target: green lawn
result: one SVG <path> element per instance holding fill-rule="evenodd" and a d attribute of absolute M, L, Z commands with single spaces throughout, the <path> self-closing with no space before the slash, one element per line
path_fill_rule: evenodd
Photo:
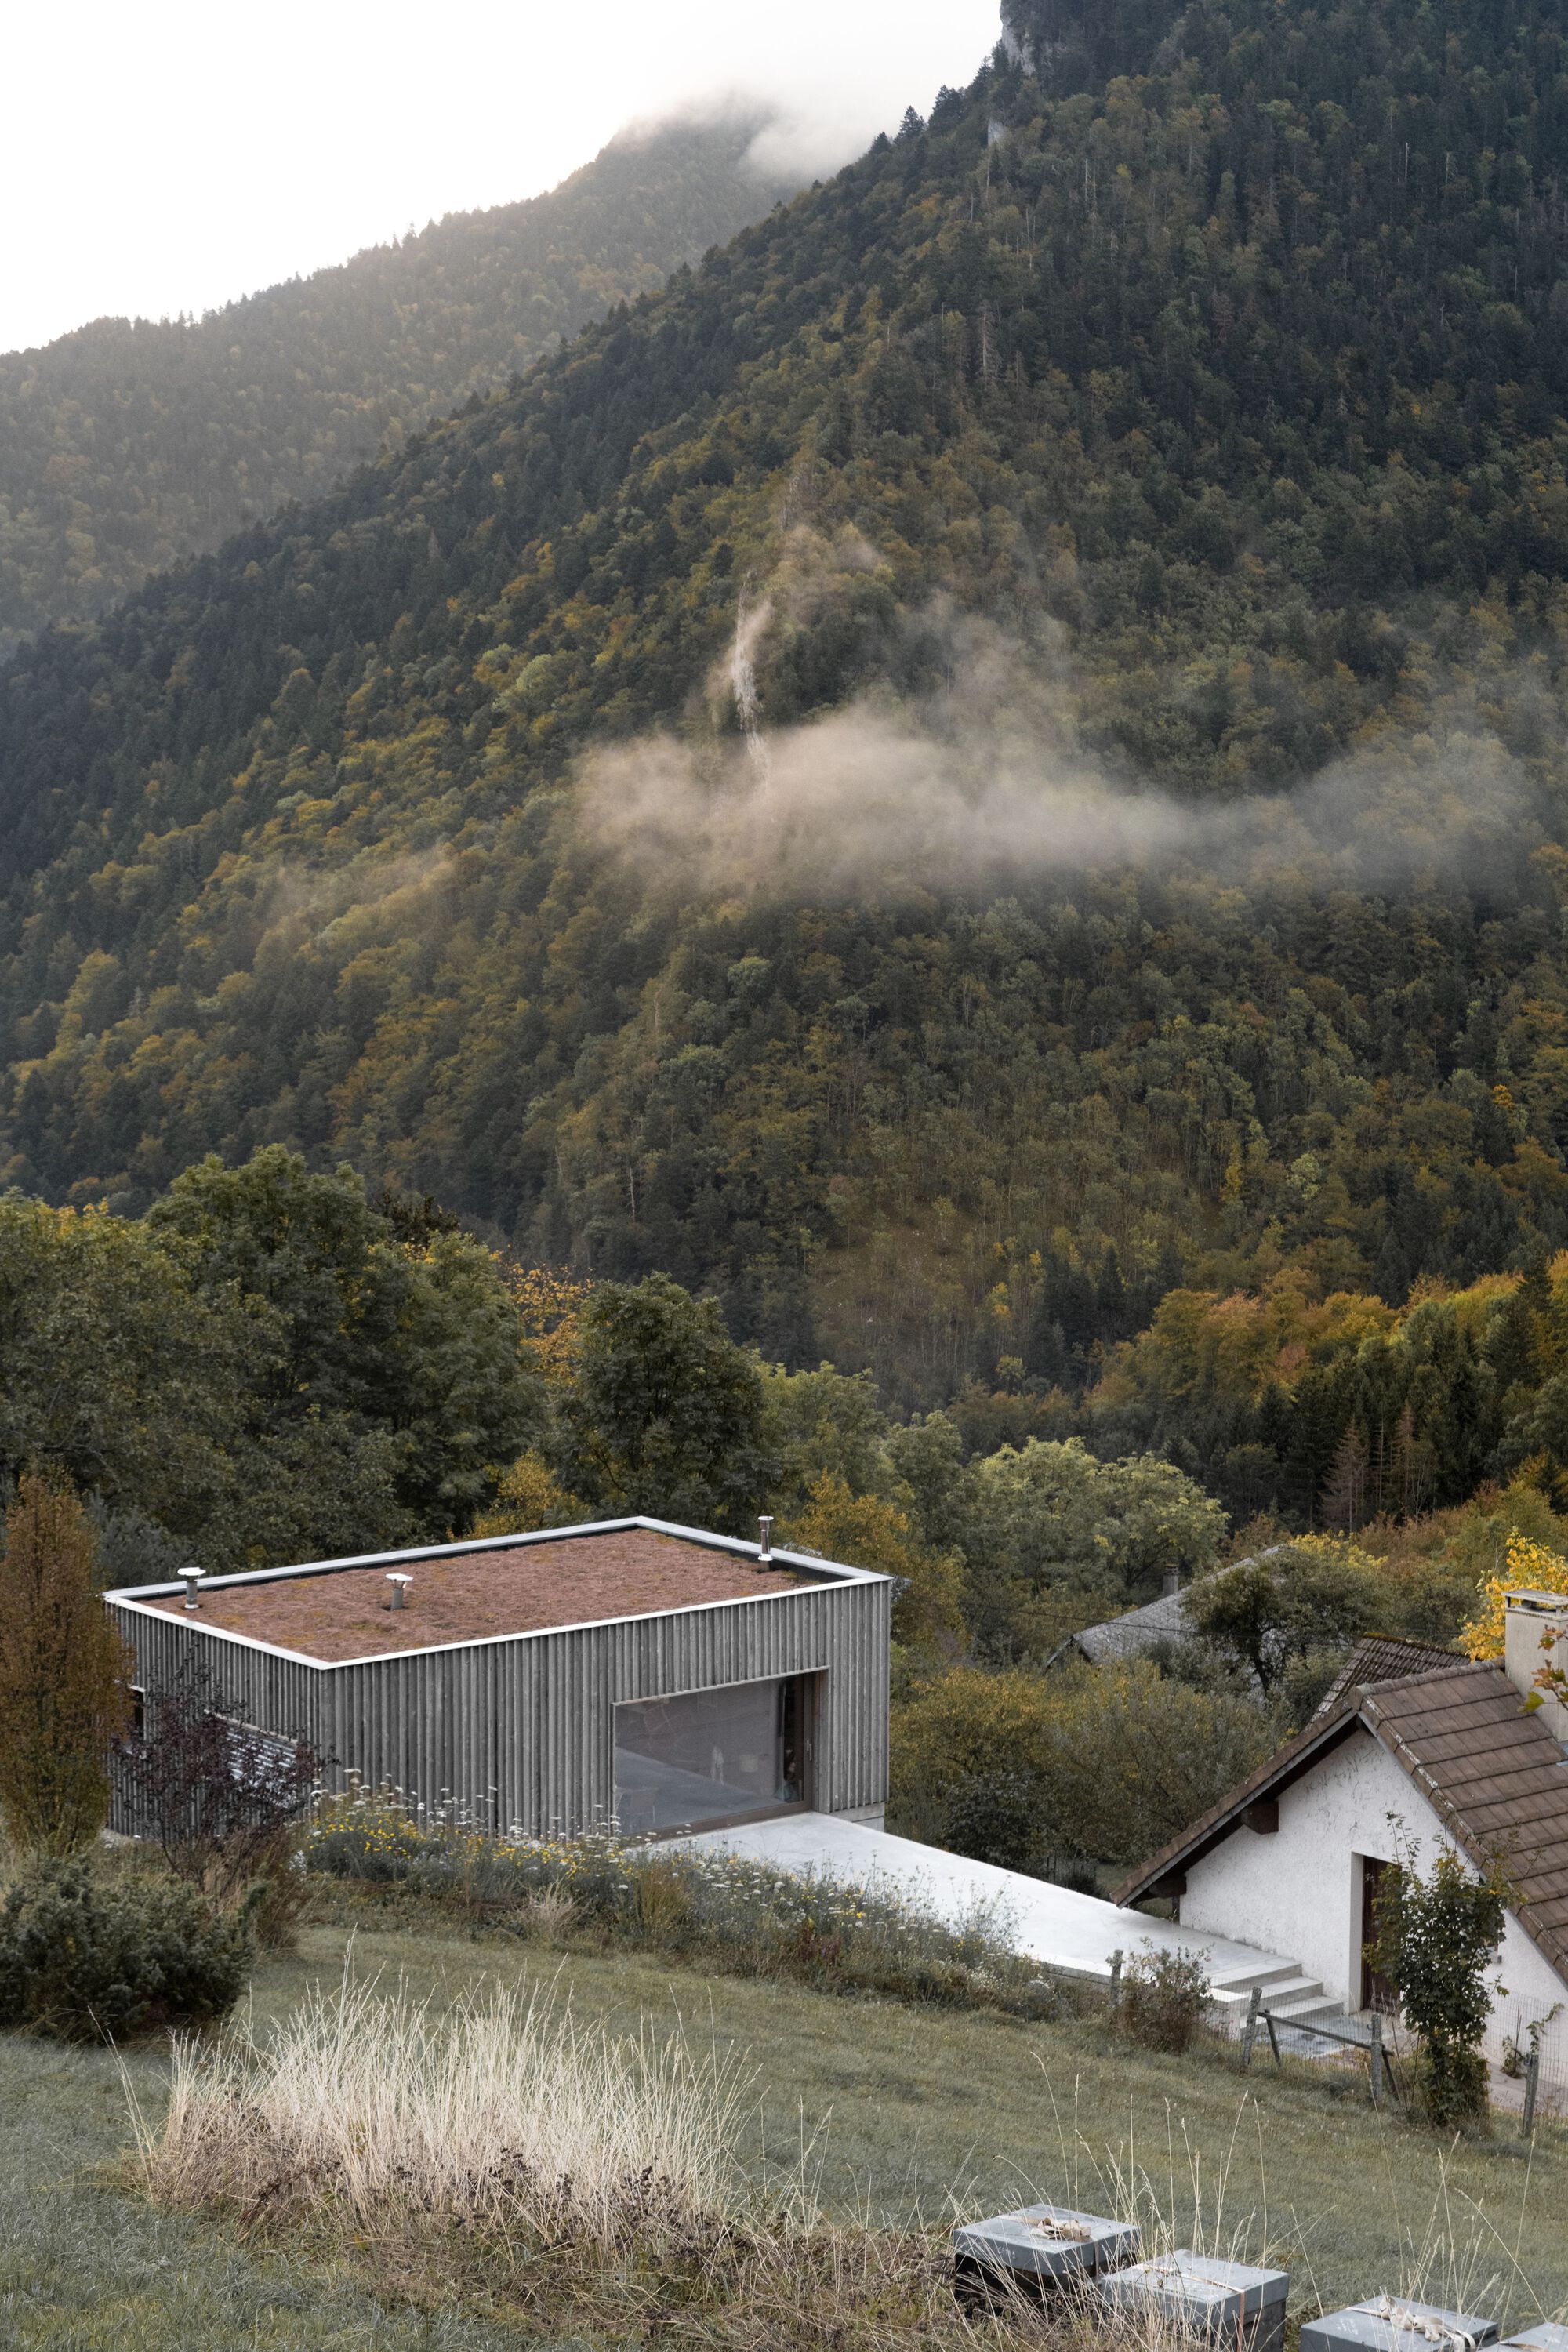
<path fill-rule="evenodd" d="M 1299 2307 L 1352 2300 L 1380 2290 L 1500 2288 L 1480 2305 L 1514 2326 L 1568 2309 L 1568 2133 L 1549 2126 L 1531 2158 L 1510 2136 L 1439 2152 L 1430 2138 L 1371 2114 L 1363 2089 L 1320 2075 L 1242 2077 L 1224 2055 L 1167 2060 L 1128 2053 L 1090 2023 L 1046 2028 L 978 2012 L 950 2016 L 671 1969 L 643 1957 L 531 1954 L 500 1938 L 371 1929 L 354 1938 L 355 1966 L 405 1977 L 416 1990 L 455 1993 L 481 1974 L 558 1973 L 579 2014 L 634 2026 L 645 2014 L 681 2027 L 692 2041 L 745 2053 L 756 2078 L 757 2106 L 747 2162 L 777 2177 L 796 2171 L 805 2144 L 823 2201 L 839 2216 L 937 2221 L 1021 2201 L 1030 2191 L 1100 2204 L 1130 2164 L 1143 2168 L 1184 2242 L 1191 2233 L 1194 2176 L 1211 2243 L 1239 2239 L 1291 2265 Z M 364 2292 L 272 2257 L 252 2258 L 216 2229 L 157 2217 L 112 2184 L 108 2168 L 127 2140 L 123 2093 L 114 2057 L 0 2038 L 0 2344 L 35 2352 L 486 2352 L 521 2337 L 472 2318 L 384 2310 Z M 258 2016 L 279 2013 L 309 1980 L 341 1968 L 346 1930 L 307 1928 L 300 1958 L 264 1966 L 255 1986 Z M 143 2051 L 129 2065 L 140 2098 L 156 2106 L 162 2061 Z"/>

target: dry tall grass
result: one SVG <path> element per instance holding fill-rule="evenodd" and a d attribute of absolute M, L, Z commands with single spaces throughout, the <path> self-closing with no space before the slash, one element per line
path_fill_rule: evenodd
<path fill-rule="evenodd" d="M 550 1990 L 486 1989 L 444 2010 L 346 1975 L 337 1990 L 313 1992 L 267 2035 L 242 2026 L 214 2044 L 178 2048 L 169 2110 L 156 2126 L 134 2109 L 142 2179 L 158 2203 L 224 2212 L 246 2232 L 355 2270 L 379 2291 L 522 2319 L 539 2333 L 671 2352 L 677 2345 L 722 2352 L 945 2352 L 1046 2345 L 1054 2352 L 1197 2352 L 1194 2342 L 1156 2314 L 1110 2314 L 1085 2298 L 1043 2309 L 1020 2298 L 986 2312 L 957 2308 L 946 2230 L 832 2225 L 813 2206 L 806 2165 L 758 2192 L 739 2158 L 753 2108 L 745 2072 L 650 2029 L 621 2040 L 581 2024 Z M 1205 2173 L 1176 2127 L 1157 2168 L 1090 2151 L 1072 2117 L 1058 2115 L 1058 2197 L 1139 2221 L 1146 2254 L 1169 2250 L 1179 2170 L 1192 2174 L 1184 2242 L 1245 2259 L 1267 2259 L 1268 2219 L 1230 2210 L 1227 2156 Z M 1455 2287 L 1456 2216 L 1443 2196 L 1407 2279 L 1368 2281 L 1368 2290 Z M 1169 2205 L 1154 2182 L 1170 2167 Z"/>
<path fill-rule="evenodd" d="M 211 2050 L 191 2042 L 176 2046 L 170 2110 L 156 2132 L 137 2116 L 140 2156 L 150 2192 L 171 2205 L 221 2205 L 252 2221 L 264 2212 L 324 2218 L 363 2237 L 381 2238 L 414 2215 L 439 2222 L 556 2237 L 563 2231 L 605 2248 L 624 2241 L 628 2226 L 677 2228 L 733 2210 L 738 2180 L 728 2153 L 743 2084 L 733 2069 L 697 2061 L 682 2043 L 646 2033 L 634 2042 L 587 2029 L 542 1992 L 495 1986 L 446 2011 L 347 1977 L 336 1991 L 314 1990 L 266 2038 L 241 2030 Z"/>
<path fill-rule="evenodd" d="M 977 2331 L 953 2306 L 947 2232 L 830 2226 L 813 2210 L 802 2169 L 758 2196 L 734 2155 L 750 2111 L 749 2082 L 742 2070 L 650 2031 L 620 2041 L 583 2026 L 547 1991 L 486 1990 L 446 2011 L 347 1977 L 337 1990 L 312 1994 L 267 2035 L 241 2026 L 216 2044 L 177 2047 L 169 2110 L 156 2125 L 132 2104 L 142 2180 L 159 2204 L 220 2211 L 247 2232 L 354 2264 L 381 2289 L 518 2313 L 550 2331 L 638 2345 L 704 2345 L 728 2352 L 895 2352 L 895 2347 L 973 2346 Z M 983 2336 L 1038 2338 L 1040 2315 L 1024 2307 L 977 2323 Z"/>

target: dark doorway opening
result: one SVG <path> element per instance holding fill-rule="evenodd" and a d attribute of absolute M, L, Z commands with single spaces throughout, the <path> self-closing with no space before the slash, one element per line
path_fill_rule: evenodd
<path fill-rule="evenodd" d="M 1390 1864 L 1368 1855 L 1360 1858 L 1361 1983 L 1359 2006 L 1363 2010 L 1373 2010 L 1388 2016 L 1397 2015 L 1399 2005 L 1397 1989 L 1391 1979 L 1374 1969 L 1365 1948 L 1376 1935 L 1375 1907 L 1380 1889 Z"/>

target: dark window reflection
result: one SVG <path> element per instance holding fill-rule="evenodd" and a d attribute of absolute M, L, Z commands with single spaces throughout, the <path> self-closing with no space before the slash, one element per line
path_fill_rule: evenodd
<path fill-rule="evenodd" d="M 693 1827 L 810 1802 L 811 1682 L 805 1676 L 619 1706 L 616 1711 L 616 1811 L 622 1829 L 631 1833 Z"/>

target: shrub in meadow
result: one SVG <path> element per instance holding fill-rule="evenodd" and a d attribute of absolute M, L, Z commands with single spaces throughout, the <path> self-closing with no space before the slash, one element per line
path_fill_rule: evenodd
<path fill-rule="evenodd" d="M 346 1797 L 323 1801 L 310 1828 L 306 1846 L 309 1867 L 331 1876 L 381 1885 L 404 1883 L 425 1847 L 421 1824 L 385 1793 L 371 1798 L 352 1782 Z"/>
<path fill-rule="evenodd" d="M 192 1886 L 158 1874 L 107 1876 L 81 1860 L 49 1860 L 31 1864 L 0 1894 L 0 2026 L 28 2028 L 66 2041 L 121 2040 L 157 2030 L 205 2023 L 227 2014 L 245 1990 L 253 1958 L 249 1916 L 243 1910 L 216 1916 Z"/>
<path fill-rule="evenodd" d="M 1128 1962 L 1122 1975 L 1118 2021 L 1121 2032 L 1142 2048 L 1177 2054 L 1188 2048 L 1201 2022 L 1209 1996 L 1207 1976 L 1197 1955 L 1156 1948 L 1147 1942 Z"/>
<path fill-rule="evenodd" d="M 1405 1849 L 1402 1832 L 1400 1855 L 1384 1872 L 1374 1906 L 1374 1937 L 1366 1949 L 1373 1966 L 1396 1985 L 1403 2019 L 1416 2036 L 1415 2091 L 1426 2119 L 1442 2127 L 1485 2115 L 1489 2073 L 1481 2047 L 1493 2002 L 1489 1973 L 1497 1960 L 1507 1920 L 1508 1884 L 1496 1865 L 1484 1879 L 1474 1879 L 1459 1855 L 1450 1850 L 1437 1853 L 1430 1876 L 1423 1879 L 1412 1853 Z"/>
<path fill-rule="evenodd" d="M 293 1867 L 295 1828 L 317 1783 L 320 1759 L 303 1738 L 283 1739 L 237 1721 L 226 1712 L 210 1675 L 198 1664 L 187 1663 L 169 1684 L 147 1690 L 142 1725 L 117 1741 L 113 1758 L 122 1799 L 141 1838 L 158 1848 L 170 1872 L 198 1889 L 216 1908 L 229 1910 L 249 1903 L 256 1935 L 270 1948 L 290 1948 L 301 1896 L 302 1877 Z"/>

